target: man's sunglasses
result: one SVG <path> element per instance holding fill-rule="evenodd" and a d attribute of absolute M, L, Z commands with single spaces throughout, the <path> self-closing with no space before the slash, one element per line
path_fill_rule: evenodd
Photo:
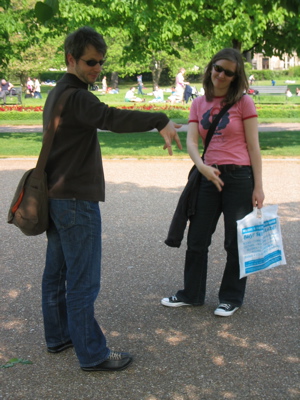
<path fill-rule="evenodd" d="M 80 59 L 83 61 L 90 67 L 94 67 L 95 66 L 99 63 L 100 67 L 101 66 L 105 63 L 105 60 L 103 59 L 99 61 L 93 60 L 88 60 Z"/>
<path fill-rule="evenodd" d="M 231 71 L 232 70 L 227 70 L 220 66 L 221 65 L 213 64 L 213 67 L 216 72 L 220 73 L 224 72 L 226 76 L 231 77 L 235 76 L 235 72 Z"/>

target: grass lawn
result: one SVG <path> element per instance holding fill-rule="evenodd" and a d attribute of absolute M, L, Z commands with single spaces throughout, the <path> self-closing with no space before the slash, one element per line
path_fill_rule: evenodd
<path fill-rule="evenodd" d="M 103 156 L 107 158 L 121 157 L 148 158 L 153 157 L 157 158 L 161 157 L 168 158 L 168 153 L 162 149 L 163 143 L 161 136 L 157 133 L 113 134 L 115 133 L 100 132 L 99 137 Z M 284 132 L 268 132 L 260 133 L 260 139 L 263 157 L 300 157 L 300 132 L 282 131 Z M 39 153 L 41 142 L 41 133 L 0 133 L 0 157 L 36 157 Z M 294 122 L 300 123 L 300 111 L 298 112 L 300 105 L 300 97 L 293 96 L 288 102 L 281 106 L 265 106 L 264 110 L 258 103 L 259 123 Z M 42 125 L 42 112 L 15 112 L 15 117 L 10 119 L 9 112 L 0 112 L 0 125 L 4 126 L 9 125 L 15 126 L 22 125 Z M 120 94 L 102 94 L 98 92 L 93 92 L 102 101 L 112 106 L 119 107 L 130 104 L 124 102 L 125 93 L 130 87 L 135 85 L 135 82 L 120 85 Z M 185 124 L 188 117 L 190 104 L 184 105 L 183 110 L 171 110 L 165 111 L 174 122 Z M 42 99 L 23 99 L 23 106 L 43 106 L 47 97 L 48 92 L 52 87 L 42 86 Z M 181 152 L 173 145 L 174 157 L 184 158 L 189 157 L 186 150 L 185 143 L 186 132 L 179 134 L 184 148 Z M 148 94 L 152 92 L 151 83 L 146 83 L 144 91 Z M 278 112 L 288 108 L 289 115 L 285 118 L 283 113 L 278 119 Z M 269 85 L 271 82 L 255 82 L 260 85 Z M 153 96 L 145 96 L 146 104 Z M 200 90 L 201 84 L 193 84 Z M 278 86 L 285 82 L 277 82 Z M 164 93 L 167 99 L 168 93 Z M 276 94 L 273 97 L 276 102 Z M 270 108 L 268 112 L 265 107 Z"/>
<path fill-rule="evenodd" d="M 262 95 L 259 99 L 254 97 L 254 101 L 257 107 L 260 123 L 275 122 L 300 122 L 300 96 L 293 96 L 287 100 L 284 95 Z M 4 126 L 7 125 L 42 125 L 42 112 L 17 112 L 15 111 L 5 112 L 5 107 L 0 102 L 0 124 Z M 126 91 L 132 86 L 136 86 L 135 81 L 118 85 L 120 90 L 118 94 L 103 94 L 99 91 L 92 91 L 101 101 L 113 107 L 120 107 L 134 105 L 124 101 Z M 188 115 L 191 102 L 180 107 L 181 111 L 175 109 L 165 111 L 171 120 L 178 123 L 187 123 Z M 23 107 L 43 107 L 49 92 L 53 87 L 42 85 L 42 99 L 37 99 L 33 98 L 27 99 L 23 99 Z M 149 100 L 153 99 L 152 92 L 152 82 L 146 82 L 144 90 L 145 94 L 145 103 L 137 103 L 137 104 L 149 105 Z M 263 85 L 270 85 L 270 81 L 259 81 L 254 84 Z M 288 85 L 294 94 L 296 90 L 297 84 L 292 85 Z M 203 85 L 197 82 L 192 84 L 199 90 Z M 277 81 L 276 85 L 287 85 L 282 81 Z M 170 93 L 165 91 L 164 96 L 166 101 Z M 158 107 L 164 107 L 167 103 L 157 104 Z M 165 90 L 170 89 L 169 87 L 161 87 Z M 13 98 L 14 104 L 17 98 Z"/>
<path fill-rule="evenodd" d="M 136 82 L 128 82 L 119 84 L 119 94 L 104 94 L 100 91 L 93 91 L 94 94 L 102 101 L 112 106 L 116 106 L 122 104 L 124 105 L 124 100 L 126 92 L 133 86 L 137 87 Z M 284 80 L 276 82 L 277 87 L 283 85 L 288 86 L 293 94 L 293 96 L 286 101 L 285 96 L 277 95 L 261 95 L 261 101 L 264 102 L 265 97 L 268 102 L 278 103 L 278 101 L 285 103 L 300 104 L 300 96 L 296 96 L 296 88 L 300 86 L 300 77 L 298 83 L 292 84 L 286 84 Z M 54 88 L 50 86 L 42 85 L 41 86 L 42 99 L 32 98 L 26 99 L 22 95 L 22 101 L 24 106 L 43 106 L 49 93 Z M 153 90 L 152 82 L 146 82 L 143 91 L 146 95 L 145 96 L 137 95 L 137 89 L 136 91 L 136 95 L 145 99 L 146 103 L 154 97 L 151 94 Z M 171 86 L 160 86 L 164 91 L 164 99 L 166 100 L 171 93 L 166 90 L 170 90 Z M 265 86 L 271 86 L 271 81 L 257 81 L 254 85 Z M 199 91 L 202 87 L 202 83 L 198 82 L 194 82 L 190 84 Z M 14 105 L 16 102 L 16 95 L 13 98 Z M 100 89 L 102 85 L 98 83 Z M 7 98 L 7 103 L 9 103 L 9 98 Z"/>
<path fill-rule="evenodd" d="M 98 136 L 104 158 L 136 158 L 140 159 L 151 158 L 170 158 L 167 152 L 163 150 L 163 140 L 157 132 L 124 134 L 117 134 L 109 132 L 99 132 Z M 261 149 L 263 157 L 287 157 L 300 158 L 300 131 L 284 131 L 280 132 L 261 132 L 260 137 Z M 34 157 L 38 156 L 41 146 L 42 133 L 18 133 L 0 133 L 0 158 L 13 157 Z M 187 153 L 185 141 L 186 137 L 186 132 L 178 132 L 183 146 L 183 151 L 178 150 L 174 143 L 173 147 L 173 158 L 190 158 Z"/>

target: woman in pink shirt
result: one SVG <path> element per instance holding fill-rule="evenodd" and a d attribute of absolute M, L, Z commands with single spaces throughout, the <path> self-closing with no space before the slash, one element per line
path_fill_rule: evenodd
<path fill-rule="evenodd" d="M 222 213 L 224 217 L 225 235 L 225 249 L 227 253 L 227 259 L 219 293 L 219 305 L 213 314 L 220 316 L 230 316 L 242 305 L 246 286 L 246 278 L 239 279 L 239 263 L 237 241 L 237 229 L 236 222 L 252 211 L 254 206 L 259 208 L 263 206 L 264 196 L 262 184 L 262 166 L 258 134 L 258 126 L 256 109 L 251 97 L 244 94 L 248 87 L 248 80 L 245 73 L 243 60 L 240 52 L 231 48 L 220 50 L 207 65 L 203 80 L 205 95 L 197 98 L 193 102 L 191 107 L 187 137 L 187 146 L 189 154 L 202 176 L 198 195 L 196 213 L 191 217 L 188 234 L 184 273 L 184 289 L 178 291 L 175 295 L 168 298 L 163 298 L 161 302 L 164 306 L 175 307 L 194 305 L 203 305 L 205 301 L 208 253 L 209 246 L 218 221 Z M 204 143 L 207 133 L 213 119 L 226 104 L 233 104 L 219 121 L 207 150 L 203 161 L 198 150 L 199 138 Z"/>

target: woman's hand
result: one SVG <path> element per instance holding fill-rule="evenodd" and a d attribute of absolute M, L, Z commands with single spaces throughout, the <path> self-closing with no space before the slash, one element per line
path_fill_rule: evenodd
<path fill-rule="evenodd" d="M 194 122 L 190 122 L 188 127 L 187 140 L 187 148 L 190 156 L 193 161 L 201 174 L 203 175 L 217 187 L 218 191 L 222 191 L 222 187 L 224 186 L 224 182 L 219 178 L 221 172 L 217 169 L 213 167 L 205 165 L 199 153 L 198 145 L 199 137 L 198 127 L 198 123 Z"/>
<path fill-rule="evenodd" d="M 204 164 L 202 164 L 200 168 L 198 168 L 201 174 L 205 176 L 208 181 L 210 181 L 217 187 L 218 191 L 222 191 L 222 187 L 224 186 L 224 182 L 219 178 L 219 176 L 221 173 L 218 169 L 211 166 L 208 166 Z"/>
<path fill-rule="evenodd" d="M 254 180 L 254 188 L 252 196 L 252 201 L 253 207 L 262 208 L 263 206 L 264 196 L 262 180 L 262 163 L 260 151 L 258 132 L 258 125 L 257 118 L 251 118 L 244 121 L 245 135 L 252 168 L 253 172 Z"/>
<path fill-rule="evenodd" d="M 263 207 L 263 203 L 265 196 L 263 190 L 263 189 L 254 188 L 252 196 L 252 201 L 253 207 L 257 207 L 259 209 Z"/>

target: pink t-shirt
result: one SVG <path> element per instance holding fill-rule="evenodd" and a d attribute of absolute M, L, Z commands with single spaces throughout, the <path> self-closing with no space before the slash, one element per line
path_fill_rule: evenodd
<path fill-rule="evenodd" d="M 257 117 L 256 109 L 252 98 L 245 94 L 241 99 L 230 108 L 220 120 L 216 128 L 205 155 L 205 164 L 209 165 L 216 164 L 220 165 L 224 164 L 251 165 L 249 154 L 247 148 L 243 121 L 247 119 Z M 203 146 L 209 128 L 214 117 L 220 112 L 221 108 L 220 104 L 223 97 L 215 97 L 212 102 L 207 102 L 205 95 L 195 99 L 192 104 L 189 117 L 189 122 L 197 122 L 199 133 L 203 142 Z"/>

